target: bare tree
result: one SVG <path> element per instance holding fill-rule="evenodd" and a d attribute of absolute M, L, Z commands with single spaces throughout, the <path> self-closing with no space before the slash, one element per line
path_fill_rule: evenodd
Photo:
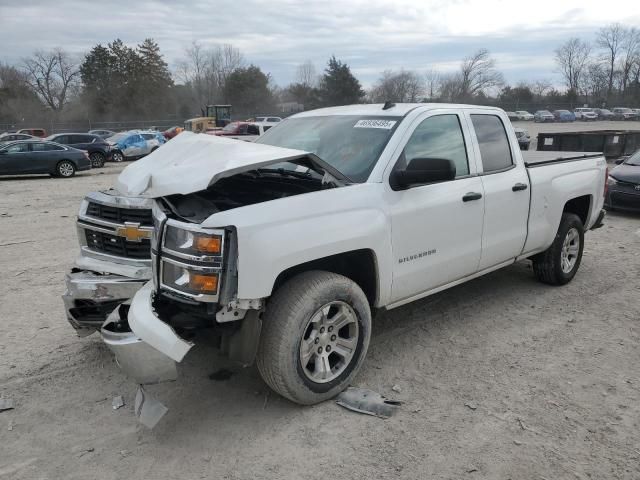
<path fill-rule="evenodd" d="M 440 87 L 442 76 L 438 71 L 433 69 L 429 69 L 424 75 L 425 83 L 425 94 L 430 101 L 439 96 Z"/>
<path fill-rule="evenodd" d="M 544 97 L 548 92 L 552 90 L 554 84 L 550 80 L 546 79 L 540 79 L 535 81 L 531 87 L 530 87 L 535 96 L 540 97 Z"/>
<path fill-rule="evenodd" d="M 191 46 L 185 49 L 185 55 L 178 65 L 176 76 L 191 89 L 193 100 L 201 110 L 207 105 L 221 101 L 225 84 L 228 77 L 232 72 L 243 65 L 244 59 L 239 49 L 227 44 L 206 49 L 194 41 Z"/>
<path fill-rule="evenodd" d="M 369 94 L 372 101 L 377 102 L 393 101 L 396 102 L 417 102 L 424 93 L 424 79 L 414 72 L 402 70 L 398 73 L 388 70 L 383 72 L 380 78 L 373 87 Z"/>
<path fill-rule="evenodd" d="M 621 82 L 621 88 L 624 92 L 632 79 L 632 73 L 634 66 L 640 62 L 640 30 L 633 27 L 626 31 L 622 42 L 620 60 Z"/>
<path fill-rule="evenodd" d="M 318 82 L 318 76 L 314 65 L 309 59 L 302 64 L 299 65 L 296 70 L 296 83 L 305 87 L 313 87 L 317 86 Z"/>
<path fill-rule="evenodd" d="M 615 69 L 616 69 L 616 62 L 620 53 L 624 39 L 625 33 L 625 29 L 618 23 L 614 23 L 610 25 L 602 28 L 597 32 L 596 43 L 598 47 L 604 50 L 603 60 L 608 65 L 608 77 L 607 98 L 611 95 L 613 89 Z"/>
<path fill-rule="evenodd" d="M 38 51 L 30 58 L 24 59 L 24 68 L 29 86 L 38 97 L 54 112 L 60 112 L 68 102 L 70 95 L 79 81 L 79 71 L 78 66 L 64 50 L 58 48 L 48 52 Z"/>
<path fill-rule="evenodd" d="M 581 92 L 581 84 L 586 66 L 589 60 L 591 48 L 589 44 L 577 38 L 571 38 L 561 46 L 555 50 L 555 61 L 564 80 L 567 87 L 577 93 Z"/>
<path fill-rule="evenodd" d="M 504 82 L 503 76 L 495 67 L 495 60 L 490 57 L 490 52 L 486 49 L 480 49 L 472 55 L 464 59 L 460 67 L 460 73 L 458 78 L 460 82 L 459 89 L 459 97 L 462 99 L 469 99 L 481 93 L 486 94 L 489 89 L 501 86 Z"/>
<path fill-rule="evenodd" d="M 584 91 L 590 101 L 595 101 L 606 98 L 606 96 L 608 85 L 608 74 L 605 67 L 600 63 L 590 63 L 586 69 L 584 77 Z"/>

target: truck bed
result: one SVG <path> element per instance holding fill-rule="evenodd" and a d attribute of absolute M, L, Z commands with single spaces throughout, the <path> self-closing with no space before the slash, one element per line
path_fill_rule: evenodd
<path fill-rule="evenodd" d="M 523 151 L 522 154 L 526 167 L 530 168 L 556 163 L 575 161 L 604 156 L 599 152 L 589 152 L 541 151 Z"/>

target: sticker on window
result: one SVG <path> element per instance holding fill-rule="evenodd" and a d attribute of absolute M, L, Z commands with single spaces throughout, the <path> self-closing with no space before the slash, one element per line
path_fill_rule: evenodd
<path fill-rule="evenodd" d="M 544 145 L 548 146 L 549 145 L 553 145 L 553 138 L 545 138 L 544 141 Z"/>
<path fill-rule="evenodd" d="M 617 144 L 619 142 L 619 138 L 618 136 L 614 136 L 612 140 L 613 145 L 614 144 Z"/>
<path fill-rule="evenodd" d="M 353 128 L 367 128 L 388 129 L 392 129 L 396 122 L 397 121 L 378 119 L 370 119 L 366 120 L 361 120 L 357 121 Z"/>

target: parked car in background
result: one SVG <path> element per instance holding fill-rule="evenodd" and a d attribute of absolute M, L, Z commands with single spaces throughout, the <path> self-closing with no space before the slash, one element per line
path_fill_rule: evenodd
<path fill-rule="evenodd" d="M 5 132 L 7 133 L 0 134 L 0 143 L 4 143 L 13 141 L 22 140 L 24 140 L 33 139 L 38 138 L 28 134 L 17 133 L 13 133 Z"/>
<path fill-rule="evenodd" d="M 543 122 L 554 122 L 555 118 L 553 114 L 547 110 L 538 110 L 534 115 L 534 121 L 538 123 Z"/>
<path fill-rule="evenodd" d="M 596 114 L 597 114 L 598 120 L 610 120 L 614 119 L 615 115 L 610 110 L 602 108 L 595 108 L 593 109 Z"/>
<path fill-rule="evenodd" d="M 134 131 L 121 132 L 107 139 L 107 141 L 110 145 L 112 162 L 121 162 L 125 160 L 134 160 L 145 156 L 158 148 L 165 140 L 161 132 L 151 131 L 142 131 L 132 130 Z"/>
<path fill-rule="evenodd" d="M 146 141 L 147 141 L 150 152 L 155 150 L 166 142 L 166 138 L 164 136 L 162 132 L 156 131 L 146 130 L 148 131 L 141 131 L 139 132 Z"/>
<path fill-rule="evenodd" d="M 515 121 L 519 120 L 518 116 L 516 113 L 516 112 L 511 111 L 507 111 L 506 113 L 510 121 Z"/>
<path fill-rule="evenodd" d="M 105 162 L 109 160 L 111 155 L 109 143 L 104 139 L 98 135 L 86 133 L 63 133 L 61 134 L 56 134 L 46 137 L 48 141 L 70 146 L 77 149 L 83 150 L 87 152 L 92 163 L 92 168 L 99 168 L 103 167 Z"/>
<path fill-rule="evenodd" d="M 276 123 L 282 121 L 282 117 L 272 116 L 260 116 L 254 118 L 253 122 L 260 123 L 265 123 L 263 122 L 272 123 Z"/>
<path fill-rule="evenodd" d="M 636 114 L 636 120 L 639 120 L 640 118 L 640 108 L 634 108 L 630 109 Z"/>
<path fill-rule="evenodd" d="M 164 131 L 163 134 L 166 140 L 169 140 L 173 138 L 184 130 L 184 128 L 179 126 L 174 126 Z"/>
<path fill-rule="evenodd" d="M 41 128 L 25 128 L 17 131 L 16 133 L 32 135 L 32 136 L 37 137 L 43 138 L 47 136 L 47 133 L 45 129 Z"/>
<path fill-rule="evenodd" d="M 515 112 L 519 120 L 528 121 L 530 121 L 534 119 L 534 115 L 527 111 L 517 111 Z"/>
<path fill-rule="evenodd" d="M 640 212 L 640 149 L 633 154 L 633 155 L 622 161 L 619 165 L 609 172 L 608 181 L 608 190 L 605 199 L 605 207 L 614 210 L 618 209 L 623 210 Z"/>
<path fill-rule="evenodd" d="M 110 130 L 106 130 L 98 129 L 96 130 L 91 130 L 87 133 L 94 135 L 96 135 L 104 139 L 108 138 L 116 134 L 116 132 Z"/>
<path fill-rule="evenodd" d="M 522 128 L 517 128 L 517 126 L 514 130 L 521 150 L 529 150 L 531 139 L 529 134 L 527 130 Z"/>
<path fill-rule="evenodd" d="M 576 116 L 571 111 L 567 110 L 555 110 L 553 113 L 554 116 L 556 121 L 563 122 L 573 122 L 576 120 Z"/>
<path fill-rule="evenodd" d="M 265 122 L 232 122 L 220 130 L 216 130 L 208 133 L 215 136 L 219 136 L 229 138 L 239 139 L 247 141 L 252 141 L 260 137 L 267 130 L 272 127 L 274 123 L 269 124 Z"/>
<path fill-rule="evenodd" d="M 37 140 L 22 140 L 0 145 L 0 175 L 47 174 L 56 177 L 73 177 L 77 171 L 91 170 L 91 162 L 87 152 L 63 145 L 39 139 Z"/>
<path fill-rule="evenodd" d="M 598 115 L 590 108 L 583 107 L 585 108 L 575 108 L 574 113 L 576 120 L 587 121 L 594 121 L 598 119 Z"/>
<path fill-rule="evenodd" d="M 637 117 L 636 113 L 629 108 L 619 107 L 615 107 L 612 112 L 615 120 L 635 120 Z"/>

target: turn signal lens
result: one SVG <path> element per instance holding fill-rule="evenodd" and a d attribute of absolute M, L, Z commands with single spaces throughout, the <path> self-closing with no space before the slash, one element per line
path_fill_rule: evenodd
<path fill-rule="evenodd" d="M 219 287 L 219 272 L 205 272 L 196 269 L 196 267 L 191 268 L 187 266 L 182 266 L 163 260 L 162 267 L 161 283 L 165 286 L 180 292 L 192 295 L 216 295 Z"/>
<path fill-rule="evenodd" d="M 218 278 L 217 274 L 213 274 L 207 275 L 191 273 L 189 282 L 191 290 L 203 293 L 211 294 L 215 294 L 217 292 L 218 282 Z"/>
<path fill-rule="evenodd" d="M 221 238 L 217 236 L 208 236 L 197 235 L 195 238 L 195 243 L 194 248 L 199 252 L 217 255 L 220 254 L 221 248 Z"/>

